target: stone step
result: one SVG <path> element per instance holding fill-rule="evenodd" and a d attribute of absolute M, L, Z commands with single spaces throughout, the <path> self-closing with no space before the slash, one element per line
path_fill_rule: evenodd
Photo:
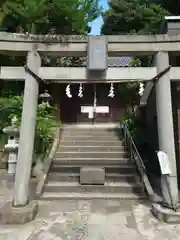
<path fill-rule="evenodd" d="M 129 183 L 125 182 L 115 182 L 117 183 L 109 182 L 105 182 L 105 185 L 82 185 L 78 182 L 47 182 L 49 183 L 45 184 L 44 189 L 45 192 L 75 192 L 79 193 L 90 192 L 112 193 L 141 193 L 142 191 L 142 189 L 140 185 L 138 184 Z"/>
<path fill-rule="evenodd" d="M 69 137 L 80 137 L 78 136 L 85 137 L 94 137 L 94 138 L 98 137 L 109 138 L 122 139 L 122 136 L 115 133 L 101 132 L 68 132 L 66 133 L 62 132 L 61 135 L 62 138 Z"/>
<path fill-rule="evenodd" d="M 105 172 L 108 173 L 126 174 L 135 174 L 137 173 L 135 167 L 132 165 L 123 164 L 121 165 L 103 165 L 104 168 L 105 166 Z M 50 169 L 51 174 L 52 173 L 54 172 L 65 173 L 80 173 L 80 168 L 83 166 L 87 166 L 85 165 L 74 165 L 70 164 L 56 165 L 53 164 Z M 99 165 L 99 167 L 102 167 L 102 165 Z M 96 167 L 98 167 L 97 165 Z"/>
<path fill-rule="evenodd" d="M 53 172 L 52 174 L 52 172 L 48 174 L 47 181 L 45 182 L 54 181 L 59 181 L 61 182 L 68 181 L 70 182 L 79 181 L 80 177 L 80 174 L 78 173 L 65 173 Z"/>
<path fill-rule="evenodd" d="M 70 133 L 68 132 L 77 133 L 87 133 L 85 132 L 92 133 L 98 133 L 96 132 L 101 133 L 118 133 L 118 135 L 121 131 L 120 129 L 116 128 L 105 128 L 107 129 L 103 128 L 63 128 L 62 131 L 64 133 Z"/>
<path fill-rule="evenodd" d="M 124 157 L 125 158 L 111 158 L 107 157 L 101 158 L 103 157 L 97 158 L 86 158 L 82 157 L 82 158 L 75 157 L 72 158 L 58 157 L 62 155 L 60 155 L 57 153 L 54 160 L 53 161 L 53 165 L 60 166 L 64 164 L 81 165 L 81 166 L 86 165 L 90 166 L 95 165 L 95 166 L 99 165 L 103 166 L 104 165 L 114 165 L 123 164 L 127 164 L 129 163 L 129 159 Z"/>
<path fill-rule="evenodd" d="M 67 181 L 71 182 L 75 181 L 79 181 L 80 177 L 80 174 L 78 173 L 49 173 L 48 177 L 47 178 L 47 182 L 50 181 Z M 118 181 L 125 182 L 131 182 L 131 183 L 136 181 L 135 176 L 134 176 L 131 174 L 109 174 L 107 172 L 105 177 L 107 181 L 108 180 L 114 182 L 120 182 Z"/>
<path fill-rule="evenodd" d="M 119 131 L 113 130 L 101 130 L 91 129 L 87 129 L 85 130 L 62 130 L 61 133 L 63 135 L 67 135 L 65 134 L 70 135 L 68 134 L 77 135 L 91 135 L 98 136 L 96 135 L 116 136 L 122 136 L 122 135 Z"/>
<path fill-rule="evenodd" d="M 91 152 L 82 152 L 74 151 L 72 152 L 60 152 L 56 153 L 55 157 L 58 158 L 101 158 L 103 159 L 105 157 L 110 159 L 113 158 L 122 158 L 126 157 L 127 153 L 122 151 L 116 151 L 118 152 L 112 151 L 114 152 L 107 151 L 93 152 L 89 151 Z"/>
<path fill-rule="evenodd" d="M 73 145 L 75 146 L 71 145 L 61 145 L 61 143 L 57 150 L 57 154 L 61 152 L 76 152 L 74 151 L 79 152 L 123 152 L 124 154 L 126 153 L 125 150 L 124 146 L 97 146 L 99 145 L 94 146 L 88 145 L 90 146 Z"/>
<path fill-rule="evenodd" d="M 147 199 L 147 196 L 144 194 L 122 193 L 124 194 L 116 193 L 90 193 L 88 192 L 84 193 L 80 193 L 72 192 L 74 193 L 64 192 L 59 193 L 51 192 L 45 192 L 41 195 L 40 199 L 45 201 L 60 200 L 85 200 L 98 199 L 107 200 L 105 199 L 112 200 L 140 200 Z"/>
<path fill-rule="evenodd" d="M 102 146 L 104 147 L 109 146 L 120 147 L 124 147 L 124 146 L 123 142 L 119 140 L 117 141 L 102 140 L 102 141 L 95 140 L 91 141 L 93 140 L 87 140 L 89 139 L 82 141 L 84 140 L 78 139 L 80 140 L 76 140 L 68 139 L 70 140 L 65 141 L 67 140 L 61 140 L 59 146 L 59 147 L 63 147 L 63 146 L 67 147 L 72 146 L 87 146 L 87 147 L 91 146 L 95 147 L 94 146 L 100 147 Z"/>
<path fill-rule="evenodd" d="M 105 182 L 105 184 L 103 185 L 82 185 L 78 182 L 68 182 L 70 181 L 64 182 L 56 182 L 50 181 L 44 185 L 44 192 L 67 192 L 71 193 L 75 192 L 78 193 L 91 192 L 110 193 L 142 193 L 142 189 L 140 185 L 140 184 L 135 183 L 119 182 Z"/>
<path fill-rule="evenodd" d="M 101 123 L 97 123 L 91 124 L 93 123 L 89 123 L 85 122 L 87 123 L 70 124 L 65 124 L 63 125 L 63 129 L 120 129 L 121 127 L 119 123 L 120 122 L 113 123 L 115 122 Z"/>
<path fill-rule="evenodd" d="M 69 135 L 63 135 L 65 134 L 61 135 L 60 140 L 61 141 L 69 141 L 69 140 L 73 141 L 71 140 L 80 141 L 78 140 L 83 141 L 88 141 L 86 140 L 91 141 L 122 141 L 122 139 L 117 136 L 113 135 L 112 136 L 106 135 L 108 136 L 99 135 L 93 136 L 95 135 L 71 135 L 73 134 Z"/>

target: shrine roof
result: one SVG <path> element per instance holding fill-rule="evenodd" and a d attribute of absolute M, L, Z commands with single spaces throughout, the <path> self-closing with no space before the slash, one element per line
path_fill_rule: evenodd
<path fill-rule="evenodd" d="M 130 64 L 132 60 L 132 57 L 125 56 L 123 57 L 108 57 L 108 67 L 128 67 Z"/>
<path fill-rule="evenodd" d="M 133 58 L 131 57 L 125 56 L 121 56 L 123 57 L 108 57 L 108 67 L 128 67 L 130 64 Z M 85 59 L 84 63 L 82 64 L 85 68 L 87 65 L 87 59 Z"/>

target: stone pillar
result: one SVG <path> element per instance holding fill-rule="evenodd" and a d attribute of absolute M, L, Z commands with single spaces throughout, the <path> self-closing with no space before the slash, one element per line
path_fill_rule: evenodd
<path fill-rule="evenodd" d="M 21 123 L 20 134 L 18 157 L 16 172 L 15 178 L 15 182 L 13 202 L 14 207 L 22 206 L 26 206 L 28 203 L 29 184 L 31 172 L 31 167 L 33 159 L 34 140 L 35 136 L 36 114 L 37 109 L 38 101 L 39 88 L 37 80 L 32 77 L 29 73 L 26 73 L 25 85 L 23 106 Z M 27 62 L 27 66 L 36 74 L 38 74 L 38 71 L 41 65 L 41 60 L 39 55 L 36 51 L 28 52 Z"/>
<path fill-rule="evenodd" d="M 167 206 L 173 207 L 177 206 L 179 200 L 178 191 L 177 178 L 176 159 L 175 152 L 174 133 L 173 122 L 172 109 L 171 92 L 170 71 L 161 77 L 156 83 L 156 95 L 157 117 L 158 131 L 159 145 L 159 149 L 167 153 L 169 160 L 172 172 L 170 176 L 162 176 L 161 184 L 164 202 Z M 157 70 L 157 73 L 159 73 L 169 66 L 169 57 L 168 52 L 158 52 L 155 57 L 155 62 Z"/>

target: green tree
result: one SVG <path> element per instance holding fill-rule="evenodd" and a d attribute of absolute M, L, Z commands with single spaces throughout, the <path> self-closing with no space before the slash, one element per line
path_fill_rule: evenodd
<path fill-rule="evenodd" d="M 47 15 L 48 8 L 47 3 L 48 5 L 48 0 L 26 0 L 22 1 L 20 0 L 14 1 L 9 1 L 11 0 L 7 1 L 6 5 L 10 12 L 8 16 L 16 20 L 15 22 L 18 23 L 19 31 L 22 32 L 22 31 L 31 33 L 35 33 L 37 32 L 36 27 L 40 24 L 48 24 L 48 19 L 46 13 Z"/>
<path fill-rule="evenodd" d="M 77 34 L 87 34 L 90 30 L 89 23 L 93 21 L 100 14 L 101 10 L 98 4 L 98 0 L 30 0 L 5 0 L 0 7 L 1 10 L 0 15 L 0 27 L 2 31 L 13 32 L 41 34 L 49 34 L 47 33 L 56 34 L 66 35 Z M 82 64 L 84 60 L 70 57 L 66 58 L 54 57 L 42 57 L 43 63 L 46 66 L 69 66 Z M 2 56 L 0 62 L 1 60 L 1 65 L 23 65 L 27 59 L 20 57 L 12 57 Z M 3 16 L 1 21 L 1 11 Z"/>
<path fill-rule="evenodd" d="M 102 34 L 107 34 L 111 35 L 116 34 L 128 34 L 133 33 L 146 34 L 150 34 L 157 33 L 161 27 L 164 21 L 164 16 L 168 14 L 166 10 L 158 4 L 152 2 L 148 0 L 111 0 L 109 3 L 110 9 L 103 14 L 104 21 L 104 25 L 103 25 L 101 30 Z"/>
<path fill-rule="evenodd" d="M 96 19 L 100 13 L 101 10 L 98 5 L 98 0 L 68 0 L 70 1 L 62 0 L 52 0 L 54 1 L 50 1 L 49 8 L 49 19 L 53 29 L 56 31 L 54 32 L 61 34 L 63 28 L 63 33 L 66 34 L 87 34 L 90 30 L 89 23 Z"/>
<path fill-rule="evenodd" d="M 86 34 L 90 29 L 88 24 L 96 18 L 100 13 L 100 9 L 98 5 L 98 0 L 41 0 L 7 0 L 5 3 L 7 8 L 9 11 L 5 19 L 2 24 L 7 28 L 7 31 L 21 32 L 38 33 L 43 33 L 66 34 L 81 33 Z"/>

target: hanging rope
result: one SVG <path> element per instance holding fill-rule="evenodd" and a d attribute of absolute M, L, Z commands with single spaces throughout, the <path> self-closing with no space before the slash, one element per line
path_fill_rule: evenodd
<path fill-rule="evenodd" d="M 142 83 L 140 83 L 139 88 L 139 95 L 142 96 L 144 92 L 144 84 Z"/>
<path fill-rule="evenodd" d="M 83 96 L 83 91 L 82 82 L 79 87 L 79 90 L 78 97 L 82 98 Z"/>
<path fill-rule="evenodd" d="M 114 93 L 114 87 L 112 82 L 111 84 L 110 91 L 108 97 L 114 98 L 115 94 Z"/>
<path fill-rule="evenodd" d="M 36 74 L 26 65 L 24 67 L 25 71 L 29 73 L 32 77 L 36 79 L 36 80 L 40 85 L 41 82 L 45 84 L 50 84 L 48 82 L 40 77 Z"/>
<path fill-rule="evenodd" d="M 68 84 L 66 88 L 66 94 L 68 98 L 72 98 L 71 89 L 70 88 L 70 84 Z"/>

